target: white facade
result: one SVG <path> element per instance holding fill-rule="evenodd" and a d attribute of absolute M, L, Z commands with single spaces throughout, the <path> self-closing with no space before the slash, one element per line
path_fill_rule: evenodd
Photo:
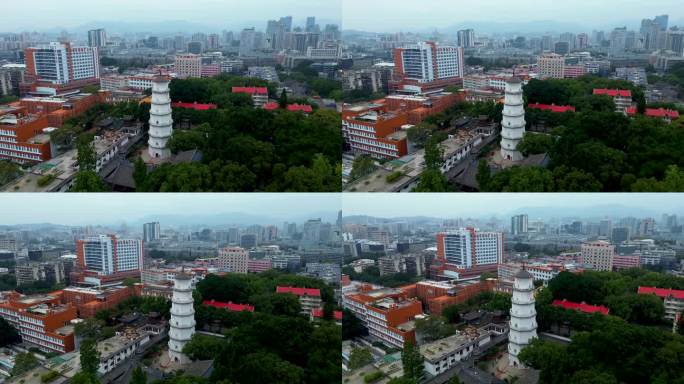
<path fill-rule="evenodd" d="M 154 79 L 152 90 L 152 99 L 150 112 L 149 129 L 149 154 L 151 158 L 163 159 L 167 158 L 171 155 L 171 151 L 167 147 L 167 143 L 173 133 L 173 124 L 169 84 L 169 79 L 161 76 Z"/>
<path fill-rule="evenodd" d="M 462 47 L 444 46 L 440 46 L 432 42 L 419 42 L 418 44 L 407 47 L 400 50 L 403 71 L 406 78 L 425 83 L 437 80 L 464 76 L 464 56 Z"/>
<path fill-rule="evenodd" d="M 581 246 L 581 253 L 583 258 L 583 262 L 593 269 L 599 271 L 612 271 L 613 259 L 615 252 L 615 246 L 608 242 L 601 240 L 591 242 L 583 243 Z"/>
<path fill-rule="evenodd" d="M 183 55 L 177 55 L 175 58 L 175 71 L 179 78 L 185 78 L 190 77 L 201 78 L 201 70 L 202 66 L 201 61 L 201 56 L 192 54 L 187 54 Z"/>
<path fill-rule="evenodd" d="M 172 361 L 183 364 L 189 363 L 189 358 L 182 353 L 183 348 L 191 339 L 195 331 L 195 327 L 196 323 L 194 317 L 195 312 L 193 307 L 192 286 L 192 281 L 189 275 L 182 272 L 176 275 L 175 282 L 173 290 L 169 336 L 169 340 L 168 344 L 169 350 L 169 356 Z"/>
<path fill-rule="evenodd" d="M 53 42 L 49 44 L 30 49 L 27 54 L 32 56 L 34 68 L 30 68 L 29 72 L 34 71 L 39 81 L 48 82 L 54 84 L 67 84 L 69 81 L 96 78 L 100 78 L 99 59 L 98 47 L 77 47 L 67 43 Z"/>
<path fill-rule="evenodd" d="M 228 248 L 219 249 L 218 260 L 218 266 L 220 270 L 236 273 L 248 273 L 248 267 L 249 251 L 243 248 L 237 247 L 226 247 Z"/>
<path fill-rule="evenodd" d="M 565 66 L 565 59 L 563 56 L 553 53 L 546 53 L 538 58 L 538 64 L 539 74 L 542 79 L 547 78 L 564 78 Z"/>
<path fill-rule="evenodd" d="M 96 272 L 100 275 L 109 275 L 119 272 L 133 271 L 142 269 L 142 260 L 143 256 L 142 243 L 139 239 L 121 239 L 115 236 L 99 235 L 100 236 L 87 238 L 81 241 L 82 247 L 83 258 L 86 270 Z"/>
<path fill-rule="evenodd" d="M 517 148 L 525 133 L 525 129 L 526 123 L 523 97 L 522 84 L 521 80 L 516 77 L 511 77 L 508 81 L 506 86 L 502 125 L 501 155 L 503 159 L 514 161 L 519 161 L 523 159 L 523 155 Z"/>
<path fill-rule="evenodd" d="M 518 366 L 521 364 L 518 358 L 520 351 L 530 343 L 532 339 L 537 338 L 537 328 L 534 290 L 533 275 L 523 269 L 515 275 L 512 298 L 512 306 L 510 312 L 510 328 L 508 349 L 509 357 L 509 365 Z"/>
<path fill-rule="evenodd" d="M 503 262 L 503 234 L 498 232 L 484 232 L 471 228 L 462 228 L 457 231 L 446 232 L 438 235 L 438 241 L 442 242 L 444 252 L 444 256 L 448 263 L 454 264 L 460 268 L 467 269 L 476 266 L 497 264 Z"/>

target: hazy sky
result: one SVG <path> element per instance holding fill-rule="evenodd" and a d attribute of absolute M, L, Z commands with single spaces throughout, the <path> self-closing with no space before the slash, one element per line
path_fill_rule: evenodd
<path fill-rule="evenodd" d="M 0 30 L 7 31 L 18 29 L 40 30 L 58 27 L 72 28 L 95 21 L 141 22 L 155 22 L 173 20 L 184 20 L 190 22 L 224 26 L 229 29 L 232 25 L 240 25 L 244 22 L 263 21 L 263 25 L 257 25 L 264 30 L 266 20 L 291 15 L 297 21 L 308 16 L 337 21 L 341 19 L 341 0 L 97 0 L 93 1 L 73 0 L 23 0 L 19 1 L 3 0 L 0 7 L 3 17 Z"/>
<path fill-rule="evenodd" d="M 97 224 L 101 223 L 106 224 L 135 221 L 152 215 L 213 215 L 225 213 L 241 213 L 273 217 L 302 216 L 308 213 L 335 212 L 341 210 L 341 199 L 339 194 L 326 194 L 322 193 L 310 194 L 281 193 L 265 194 L 258 193 L 172 194 L 67 194 L 5 194 L 0 209 L 0 224 L 9 225 L 18 224 L 47 223 L 69 225 Z"/>
<path fill-rule="evenodd" d="M 684 16 L 681 0 L 576 0 L 569 1 L 550 0 L 402 0 L 343 0 L 343 28 L 379 32 L 390 30 L 405 30 L 442 28 L 470 21 L 505 22 L 523 22 L 543 20 L 550 20 L 592 26 L 611 26 L 628 21 L 637 21 L 647 17 L 651 18 L 659 14 L 669 14 L 671 19 L 680 19 Z"/>
<path fill-rule="evenodd" d="M 648 210 L 657 213 L 684 213 L 684 194 L 633 194 L 601 193 L 587 194 L 577 193 L 573 194 L 555 193 L 506 193 L 483 194 L 461 193 L 439 194 L 364 194 L 348 193 L 343 196 L 343 211 L 345 216 L 356 215 L 367 215 L 388 218 L 407 216 L 429 216 L 441 218 L 452 217 L 471 217 L 497 215 L 504 216 L 518 209 L 536 207 L 556 207 L 564 211 L 579 215 L 601 215 L 601 213 L 581 209 L 598 206 L 625 206 L 638 211 Z"/>

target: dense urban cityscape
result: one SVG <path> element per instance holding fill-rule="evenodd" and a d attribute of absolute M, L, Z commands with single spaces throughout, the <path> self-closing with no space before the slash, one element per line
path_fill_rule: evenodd
<path fill-rule="evenodd" d="M 289 16 L 260 20 L 257 26 L 222 30 L 169 32 L 169 27 L 155 34 L 138 30 L 97 28 L 85 31 L 65 29 L 58 33 L 0 30 L 0 190 L 11 192 L 113 192 L 340 191 L 340 159 L 342 144 L 337 103 L 341 96 L 337 72 L 347 63 L 342 59 L 341 32 L 337 20 L 319 19 L 315 16 L 296 18 Z M 251 6 L 251 19 L 264 18 L 262 10 Z"/>
<path fill-rule="evenodd" d="M 485 31 L 467 27 L 458 7 L 447 7 L 439 12 L 425 13 L 417 6 L 404 2 L 384 9 L 389 21 L 401 20 L 401 25 L 384 31 L 365 17 L 349 17 L 343 34 L 344 54 L 352 58 L 354 69 L 340 71 L 343 94 L 342 129 L 345 141 L 343 160 L 343 187 L 345 192 L 443 192 L 452 191 L 521 192 L 679 191 L 681 151 L 664 143 L 682 143 L 680 114 L 684 112 L 684 39 L 683 20 L 645 12 L 639 24 L 608 26 L 608 18 L 600 23 L 607 29 L 581 29 L 579 21 L 565 23 L 535 23 L 531 15 L 505 30 L 496 27 L 498 19 L 477 23 Z M 454 16 L 450 25 L 438 29 L 425 20 L 439 20 L 446 15 Z M 496 1 L 486 1 L 480 8 L 497 14 Z M 413 19 L 407 15 L 414 10 L 420 16 Z M 350 10 L 358 1 L 348 1 Z"/>
<path fill-rule="evenodd" d="M 98 203 L 89 207 L 101 217 L 97 222 L 85 221 L 79 214 L 67 219 L 63 213 L 82 203 L 77 199 L 49 199 L 47 204 L 63 206 L 42 211 L 45 221 L 32 223 L 20 213 L 8 210 L 0 227 L 0 319 L 1 335 L 0 374 L 4 383 L 226 383 L 324 383 L 337 382 L 341 375 L 341 315 L 340 299 L 341 261 L 341 212 L 327 211 L 340 205 L 336 196 L 308 196 L 306 205 L 295 195 L 243 197 L 241 201 L 230 194 L 197 200 L 193 195 L 171 198 L 149 195 L 140 198 Z M 157 215 L 144 206 L 158 204 L 152 200 L 180 203 L 198 213 L 190 220 L 179 209 L 156 209 Z M 252 206 L 251 212 L 215 214 L 215 204 Z M 273 214 L 282 200 L 299 209 L 287 215 Z M 134 206 L 138 212 L 124 218 L 111 212 L 123 205 Z M 300 221 L 300 217 L 321 208 L 321 216 Z M 51 222 L 60 216 L 67 223 Z M 66 224 L 76 219 L 82 225 Z M 16 204 L 27 198 L 12 199 Z M 282 216 L 286 221 L 271 221 Z"/>
<path fill-rule="evenodd" d="M 407 208 L 399 213 L 384 195 L 345 198 L 343 223 L 344 259 L 342 274 L 344 383 L 675 383 L 683 377 L 681 357 L 674 357 L 684 345 L 682 311 L 684 307 L 684 264 L 682 260 L 682 205 L 677 196 L 603 194 L 616 206 L 597 205 L 591 195 L 575 196 L 574 204 L 568 196 L 492 195 L 472 197 L 416 195 L 396 200 Z M 458 209 L 465 202 L 469 208 Z"/>
<path fill-rule="evenodd" d="M 193 0 L 121 0 L 101 2 L 24 0 L 0 4 L 0 172 L 0 384 L 684 384 L 684 17 L 678 0 L 631 1 L 463 0 Z"/>

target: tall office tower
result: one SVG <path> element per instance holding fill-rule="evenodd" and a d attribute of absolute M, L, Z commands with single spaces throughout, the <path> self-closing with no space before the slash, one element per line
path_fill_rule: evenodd
<path fill-rule="evenodd" d="M 122 239 L 114 235 L 100 235 L 95 237 L 90 237 L 76 241 L 77 265 L 82 272 L 81 280 L 85 282 L 100 284 L 104 281 L 119 280 L 125 277 L 138 277 L 143 266 L 143 242 L 138 239 Z"/>
<path fill-rule="evenodd" d="M 166 146 L 173 133 L 173 124 L 171 104 L 169 85 L 170 81 L 168 77 L 159 75 L 155 77 L 152 84 L 152 96 L 149 125 L 149 138 L 148 143 L 149 147 L 148 151 L 149 155 L 152 159 L 167 159 L 171 154 L 171 150 Z"/>
<path fill-rule="evenodd" d="M 25 49 L 25 56 L 27 75 L 38 82 L 48 83 L 58 85 L 65 85 L 71 82 L 78 81 L 98 80 L 100 77 L 100 67 L 98 51 L 98 47 L 89 47 L 73 46 L 69 43 L 52 42 L 48 44 Z"/>
<path fill-rule="evenodd" d="M 171 317 L 169 323 L 170 327 L 169 332 L 169 339 L 168 346 L 170 359 L 174 362 L 182 364 L 190 363 L 190 359 L 183 353 L 183 348 L 191 339 L 195 331 L 195 313 L 193 305 L 192 288 L 192 281 L 191 277 L 183 271 L 175 275 L 172 299 L 172 306 L 170 312 Z"/>
<path fill-rule="evenodd" d="M 106 32 L 104 29 L 96 29 L 88 31 L 88 42 L 90 47 L 98 47 L 98 48 L 106 46 L 107 41 Z"/>
<path fill-rule="evenodd" d="M 599 228 L 599 236 L 601 236 L 610 237 L 612 233 L 612 221 L 609 219 L 603 219 L 600 221 Z"/>
<path fill-rule="evenodd" d="M 553 47 L 553 41 L 552 36 L 548 35 L 546 35 L 542 37 L 541 45 L 542 43 L 542 50 L 545 51 L 550 51 Z"/>
<path fill-rule="evenodd" d="M 209 34 L 207 40 L 207 48 L 210 49 L 215 50 L 220 48 L 219 34 Z"/>
<path fill-rule="evenodd" d="M 538 57 L 538 67 L 539 75 L 542 79 L 547 78 L 564 78 L 565 61 L 564 57 L 555 53 L 545 53 Z"/>
<path fill-rule="evenodd" d="M 315 32 L 316 30 L 316 18 L 314 17 L 307 17 L 306 22 L 305 31 L 308 32 Z"/>
<path fill-rule="evenodd" d="M 437 234 L 437 258 L 443 262 L 451 264 L 462 269 L 468 269 L 488 265 L 495 265 L 503 262 L 503 234 L 498 232 L 486 232 L 473 228 L 462 228 L 456 231 L 442 232 Z"/>
<path fill-rule="evenodd" d="M 155 241 L 160 239 L 160 226 L 159 222 L 152 222 L 150 223 L 145 223 L 143 226 L 143 238 L 145 242 Z"/>
<path fill-rule="evenodd" d="M 473 29 L 467 29 L 463 30 L 459 30 L 457 33 L 457 45 L 460 47 L 467 48 L 474 47 L 475 43 L 475 37 Z"/>
<path fill-rule="evenodd" d="M 658 24 L 659 28 L 664 31 L 668 29 L 669 17 L 669 15 L 659 15 L 661 16 L 656 16 L 654 19 L 654 23 Z"/>
<path fill-rule="evenodd" d="M 528 232 L 528 215 L 524 214 L 516 215 L 511 218 L 511 233 L 514 235 L 526 233 Z"/>
<path fill-rule="evenodd" d="M 287 16 L 285 17 L 281 17 L 280 19 L 280 23 L 283 24 L 284 28 L 285 28 L 285 32 L 291 32 L 292 30 L 292 16 Z"/>
<path fill-rule="evenodd" d="M 462 47 L 445 46 L 441 46 L 434 42 L 419 42 L 418 44 L 407 46 L 403 48 L 394 49 L 395 74 L 402 82 L 407 81 L 412 83 L 429 85 L 429 83 L 438 82 L 444 85 L 448 85 L 448 81 L 462 79 L 464 75 L 464 56 Z"/>
<path fill-rule="evenodd" d="M 501 155 L 503 159 L 514 161 L 519 161 L 523 159 L 523 155 L 517 148 L 525 133 L 525 125 L 526 127 L 524 104 L 522 92 L 522 81 L 513 75 L 506 83 L 501 136 Z"/>
<path fill-rule="evenodd" d="M 581 33 L 576 36 L 575 46 L 577 50 L 583 50 L 588 47 L 589 39 L 589 35 L 585 33 Z"/>
<path fill-rule="evenodd" d="M 219 249 L 218 256 L 218 265 L 220 270 L 235 273 L 248 273 L 248 267 L 249 251 L 243 248 L 237 247 L 227 247 L 225 248 Z"/>
<path fill-rule="evenodd" d="M 239 56 L 247 56 L 253 53 L 256 47 L 256 33 L 255 28 L 246 28 L 240 33 L 240 37 Z"/>
<path fill-rule="evenodd" d="M 610 49 L 613 54 L 620 54 L 624 52 L 626 47 L 627 31 L 626 27 L 622 27 L 620 28 L 616 28 L 611 32 L 610 41 Z"/>
<path fill-rule="evenodd" d="M 518 358 L 519 353 L 525 347 L 529 345 L 533 338 L 537 338 L 537 329 L 533 275 L 523 268 L 514 277 L 514 281 L 512 297 L 512 305 L 510 311 L 510 328 L 508 349 L 509 357 L 509 365 L 514 366 L 518 366 L 521 364 Z"/>

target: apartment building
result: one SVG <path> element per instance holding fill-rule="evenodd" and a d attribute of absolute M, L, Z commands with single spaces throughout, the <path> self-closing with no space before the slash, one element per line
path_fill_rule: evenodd
<path fill-rule="evenodd" d="M 665 310 L 664 318 L 673 321 L 684 312 L 684 290 L 666 289 L 665 288 L 649 287 L 639 286 L 637 294 L 653 294 L 663 299 Z"/>
<path fill-rule="evenodd" d="M 437 233 L 436 237 L 437 241 L 437 259 L 453 265 L 461 269 L 470 269 L 479 266 L 492 266 L 496 269 L 496 265 L 503 262 L 503 233 L 497 232 L 487 232 L 474 228 L 462 228 L 455 231 Z"/>
<path fill-rule="evenodd" d="M 492 333 L 484 329 L 479 329 L 474 332 L 469 333 L 459 332 L 451 336 L 420 346 L 420 352 L 424 359 L 425 371 L 432 376 L 437 376 L 449 370 L 459 362 L 468 359 L 478 347 L 482 346 L 488 343 L 492 337 Z"/>
<path fill-rule="evenodd" d="M 268 89 L 265 87 L 232 87 L 232 93 L 241 93 L 249 95 L 252 99 L 255 108 L 263 108 L 268 101 Z"/>
<path fill-rule="evenodd" d="M 301 313 L 306 315 L 310 314 L 313 309 L 321 308 L 323 304 L 321 297 L 320 289 L 308 288 L 304 288 L 281 286 L 276 286 L 276 293 L 288 293 L 293 294 L 297 296 L 299 300 L 301 309 Z"/>
<path fill-rule="evenodd" d="M 549 78 L 556 78 L 560 79 L 564 78 L 565 74 L 565 61 L 564 57 L 555 53 L 544 53 L 543 55 L 539 56 L 537 61 L 539 74 L 542 79 Z"/>
<path fill-rule="evenodd" d="M 392 89 L 407 90 L 417 90 L 421 92 L 443 88 L 449 85 L 461 86 L 465 68 L 463 47 L 446 46 L 433 42 L 427 41 L 394 49 L 395 77 L 391 84 Z"/>
<path fill-rule="evenodd" d="M 581 252 L 584 263 L 594 270 L 601 271 L 612 271 L 613 261 L 615 253 L 615 246 L 609 242 L 601 240 L 597 240 L 595 241 L 582 243 L 581 248 Z"/>
<path fill-rule="evenodd" d="M 235 273 L 248 273 L 248 269 L 249 251 L 243 248 L 237 247 L 227 247 L 225 248 L 219 249 L 218 256 L 218 266 L 220 270 Z"/>
<path fill-rule="evenodd" d="M 632 106 L 632 95 L 630 90 L 610 89 L 594 89 L 593 92 L 594 95 L 606 95 L 612 97 L 614 101 L 616 108 L 616 112 L 625 113 L 628 108 Z"/>
<path fill-rule="evenodd" d="M 75 46 L 68 42 L 51 42 L 51 43 L 25 49 L 24 53 L 27 70 L 27 85 L 26 91 L 32 91 L 45 92 L 53 95 L 62 90 L 75 89 L 82 86 L 92 84 L 99 84 L 100 72 L 99 52 L 97 47 Z"/>
<path fill-rule="evenodd" d="M 202 58 L 200 55 L 190 54 L 184 54 L 180 55 L 175 55 L 175 72 L 179 78 L 190 78 L 188 77 L 200 78 L 202 75 Z"/>

